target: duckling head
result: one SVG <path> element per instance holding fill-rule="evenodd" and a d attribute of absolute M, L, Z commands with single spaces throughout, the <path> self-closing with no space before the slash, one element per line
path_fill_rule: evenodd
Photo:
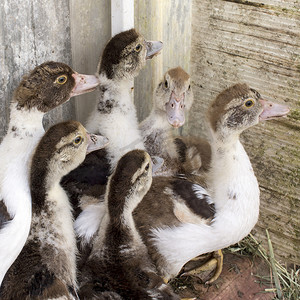
<path fill-rule="evenodd" d="M 143 36 L 134 29 L 131 29 L 120 33 L 111 38 L 104 49 L 100 63 L 98 66 L 98 73 L 104 73 L 110 79 L 116 78 L 119 79 L 132 79 L 137 76 L 140 71 L 146 64 L 146 59 L 152 58 L 154 56 L 162 49 L 162 42 L 156 41 L 146 41 Z"/>
<path fill-rule="evenodd" d="M 50 61 L 51 62 L 46 62 L 38 66 L 28 75 L 24 77 L 14 93 L 14 101 L 17 101 L 17 105 L 18 109 L 25 108 L 29 110 L 35 107 L 38 110 L 45 113 L 67 101 L 73 96 L 79 95 L 93 90 L 100 84 L 99 78 L 93 75 L 87 75 L 79 74 L 74 71 L 67 65 L 63 63 Z"/>
<path fill-rule="evenodd" d="M 233 134 L 239 134 L 246 129 L 259 123 L 259 121 L 285 116 L 289 112 L 289 108 L 287 106 L 264 100 L 256 90 L 251 88 L 246 84 L 237 84 L 232 86 L 220 93 L 210 106 L 208 111 L 208 115 L 211 127 L 214 132 L 222 136 L 227 136 Z"/>
<path fill-rule="evenodd" d="M 109 181 L 109 192 L 108 196 L 109 202 L 109 210 L 113 215 L 115 211 L 117 214 L 121 212 L 124 208 L 131 211 L 136 207 L 150 188 L 152 181 L 152 164 L 150 156 L 148 153 L 142 150 L 132 150 L 124 155 L 118 162 L 116 168 Z"/>
<path fill-rule="evenodd" d="M 48 170 L 50 174 L 49 178 L 60 178 L 68 173 L 82 163 L 87 153 L 104 147 L 108 144 L 108 140 L 104 137 L 89 134 L 83 126 L 78 121 L 66 121 L 52 126 L 44 135 L 37 147 L 33 159 L 32 164 L 44 164 L 48 165 Z"/>
<path fill-rule="evenodd" d="M 164 76 L 163 80 L 159 84 L 155 93 L 155 101 L 154 105 L 156 109 L 158 109 L 166 113 L 167 119 L 170 125 L 176 128 L 183 126 L 185 122 L 185 111 L 187 111 L 191 108 L 193 101 L 193 93 L 191 89 L 190 81 L 190 77 L 188 73 L 184 71 L 181 67 L 177 67 L 167 71 Z"/>

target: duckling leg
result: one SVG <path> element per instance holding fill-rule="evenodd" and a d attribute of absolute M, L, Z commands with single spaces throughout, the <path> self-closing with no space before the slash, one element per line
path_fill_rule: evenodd
<path fill-rule="evenodd" d="M 211 260 L 215 259 L 216 261 L 216 269 L 214 275 L 209 279 L 211 280 L 206 281 L 205 285 L 206 284 L 210 284 L 216 280 L 220 275 L 222 271 L 223 267 L 223 254 L 221 248 L 213 253 L 213 257 L 215 257 Z"/>
<path fill-rule="evenodd" d="M 210 284 L 216 280 L 220 275 L 222 271 L 223 263 L 223 256 L 221 248 L 220 250 L 213 252 L 213 258 L 210 259 L 205 263 L 199 267 L 194 268 L 189 270 L 189 271 L 183 273 L 181 276 L 185 276 L 189 275 L 193 276 L 203 272 L 208 271 L 215 269 L 215 271 L 214 275 L 209 279 L 211 280 L 206 281 L 205 284 Z M 198 257 L 192 260 L 196 260 L 195 261 L 199 259 Z M 203 257 L 201 254 L 200 258 L 203 259 Z M 209 254 L 204 255 L 207 257 Z"/>

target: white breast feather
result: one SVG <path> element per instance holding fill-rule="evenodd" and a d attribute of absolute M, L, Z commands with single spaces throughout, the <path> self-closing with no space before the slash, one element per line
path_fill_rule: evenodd
<path fill-rule="evenodd" d="M 217 172 L 216 182 L 211 184 L 217 188 L 211 188 L 214 192 L 213 197 L 216 207 L 217 212 L 214 220 L 211 225 L 199 224 L 183 224 L 177 227 L 167 228 L 156 228 L 152 230 L 153 237 L 153 241 L 159 251 L 164 257 L 168 266 L 166 272 L 168 276 L 176 276 L 184 264 L 191 259 L 201 254 L 210 252 L 227 247 L 239 241 L 248 234 L 257 222 L 259 210 L 259 190 L 257 181 L 255 177 L 248 157 L 240 143 L 239 142 L 234 153 L 239 159 L 233 163 L 230 163 L 231 169 L 226 168 L 227 162 L 219 161 L 218 166 L 212 167 L 214 172 Z M 233 190 L 236 195 L 236 199 L 229 199 Z"/>
<path fill-rule="evenodd" d="M 130 90 L 131 86 L 130 82 L 119 82 L 115 83 L 104 77 L 100 77 L 103 83 L 109 82 L 107 83 L 108 88 L 104 94 L 103 101 L 114 99 L 116 104 L 111 113 L 100 113 L 97 109 L 97 103 L 96 107 L 88 119 L 86 125 L 87 130 L 94 133 L 100 133 L 109 139 L 109 145 L 106 147 L 112 166 L 116 166 L 115 165 L 122 155 L 133 149 L 144 149 L 142 138 L 139 131 L 135 107 L 133 103 L 132 103 Z"/>
<path fill-rule="evenodd" d="M 92 204 L 86 207 L 79 215 L 74 223 L 74 227 L 76 234 L 80 238 L 83 243 L 89 243 L 90 240 L 98 230 L 101 223 L 104 215 L 106 212 L 106 206 L 104 202 L 103 202 L 96 204 Z"/>
<path fill-rule="evenodd" d="M 29 166 L 32 153 L 44 132 L 42 125 L 42 121 L 43 113 L 33 110 L 29 113 L 25 113 L 12 108 L 12 112 L 13 116 L 11 121 L 18 130 L 17 134 L 11 131 L 6 135 L 1 144 L 0 149 L 0 200 L 3 199 L 8 211 L 14 218 L 0 230 L 0 285 L 4 276 L 8 269 L 17 257 L 25 244 L 30 229 L 31 219 L 31 198 L 29 188 Z M 23 127 L 26 123 L 26 128 Z"/>

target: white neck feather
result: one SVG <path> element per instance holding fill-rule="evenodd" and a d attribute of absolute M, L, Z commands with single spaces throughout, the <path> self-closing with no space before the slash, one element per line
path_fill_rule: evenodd
<path fill-rule="evenodd" d="M 131 150 L 136 149 L 144 149 L 142 138 L 138 128 L 138 125 L 135 106 L 132 100 L 131 91 L 131 80 L 118 81 L 110 80 L 104 75 L 100 75 L 101 86 L 97 89 L 98 97 L 98 102 L 94 110 L 88 119 L 86 125 L 87 130 L 94 133 L 100 133 L 109 139 L 109 144 L 106 148 L 113 168 L 121 156 Z M 113 101 L 113 107 L 110 112 L 102 112 L 98 110 L 98 103 L 101 101 L 105 103 L 108 101 Z M 100 92 L 102 88 L 106 88 L 104 92 Z"/>
<path fill-rule="evenodd" d="M 1 263 L 0 272 L 0 285 L 4 275 L 10 266 L 19 254 L 25 243 L 29 232 L 31 221 L 31 199 L 29 187 L 29 167 L 32 153 L 37 144 L 44 133 L 42 123 L 43 113 L 34 109 L 28 110 L 16 108 L 16 103 L 12 103 L 11 108 L 11 114 L 8 132 L 4 138 L 0 146 L 0 202 L 3 198 L 4 205 L 5 204 L 10 215 L 15 217 L 0 231 L 0 259 Z"/>

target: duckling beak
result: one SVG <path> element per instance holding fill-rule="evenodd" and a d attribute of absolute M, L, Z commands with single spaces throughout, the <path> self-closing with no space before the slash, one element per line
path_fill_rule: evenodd
<path fill-rule="evenodd" d="M 176 128 L 183 126 L 185 122 L 185 117 L 184 110 L 185 106 L 184 101 L 185 98 L 184 93 L 178 96 L 177 97 L 173 91 L 172 93 L 169 102 L 166 103 L 166 109 L 167 119 L 170 124 L 171 125 Z"/>
<path fill-rule="evenodd" d="M 156 54 L 157 56 L 163 47 L 163 43 L 160 41 L 145 41 L 146 43 L 147 52 L 146 55 L 146 59 L 152 59 Z"/>
<path fill-rule="evenodd" d="M 104 136 L 87 133 L 88 139 L 88 141 L 87 154 L 94 151 L 105 147 L 109 144 L 109 140 L 105 137 Z"/>
<path fill-rule="evenodd" d="M 263 109 L 263 110 L 259 117 L 259 119 L 263 121 L 264 120 L 274 119 L 275 118 L 284 116 L 288 114 L 290 110 L 286 105 L 279 104 L 268 101 L 261 99 L 259 100 L 262 105 Z"/>
<path fill-rule="evenodd" d="M 75 80 L 75 85 L 71 93 L 70 97 L 76 96 L 79 95 L 95 90 L 95 89 L 100 83 L 100 82 L 99 78 L 94 75 L 89 75 L 79 74 L 75 72 L 73 75 L 72 73 L 72 75 Z"/>

